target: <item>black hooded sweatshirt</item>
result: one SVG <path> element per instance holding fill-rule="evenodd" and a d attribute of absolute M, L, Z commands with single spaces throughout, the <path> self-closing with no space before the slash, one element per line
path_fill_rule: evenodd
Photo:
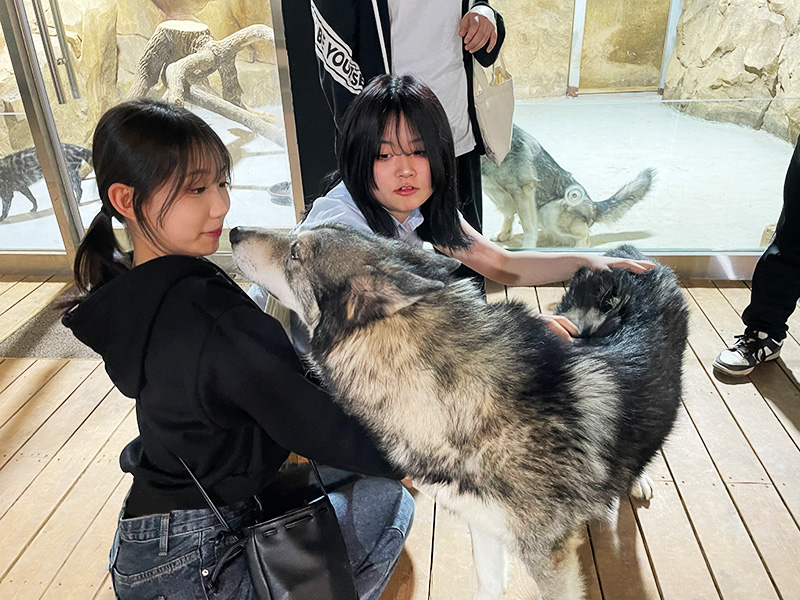
<path fill-rule="evenodd" d="M 64 316 L 63 323 L 82 341 L 103 357 L 109 377 L 123 394 L 135 400 L 140 435 L 126 446 L 120 458 L 121 468 L 135 477 L 126 509 L 133 516 L 208 506 L 176 457 L 184 458 L 216 503 L 228 505 L 259 493 L 274 477 L 290 450 L 328 465 L 366 474 L 399 478 L 379 452 L 364 429 L 309 378 L 279 322 L 262 312 L 220 268 L 204 259 L 173 255 L 150 260 L 96 289 L 81 304 Z"/>

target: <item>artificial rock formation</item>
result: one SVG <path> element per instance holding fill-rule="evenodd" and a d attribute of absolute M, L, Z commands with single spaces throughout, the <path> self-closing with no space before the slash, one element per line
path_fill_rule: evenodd
<path fill-rule="evenodd" d="M 81 98 L 76 100 L 70 94 L 63 65 L 59 67 L 66 89 L 67 103 L 61 106 L 56 102 L 44 55 L 39 56 L 46 87 L 62 140 L 82 145 L 88 145 L 97 120 L 103 112 L 121 100 L 129 91 L 140 59 L 152 34 L 161 22 L 171 19 L 186 19 L 206 23 L 212 37 L 219 41 L 252 24 L 271 25 L 269 1 L 259 2 L 236 0 L 59 0 L 69 50 L 77 75 Z M 274 47 L 269 43 L 257 43 L 244 46 L 235 59 L 243 103 L 249 106 L 264 106 L 280 104 L 280 97 Z M 16 112 L 21 116 L 6 115 L 0 122 L 0 156 L 31 146 L 32 142 L 23 107 L 4 41 L 0 38 L 0 106 L 5 113 Z M 53 26 L 48 30 L 57 56 L 61 53 Z M 166 90 L 159 79 L 152 94 L 159 97 Z M 43 2 L 47 23 L 53 23 L 48 2 Z M 211 86 L 219 88 L 219 78 L 215 72 L 210 78 Z M 34 37 L 38 44 L 39 33 L 34 20 L 32 24 Z"/>
<path fill-rule="evenodd" d="M 272 29 L 262 24 L 251 25 L 219 41 L 212 38 L 208 27 L 194 21 L 167 21 L 158 25 L 142 55 L 133 83 L 128 94 L 129 98 L 145 97 L 162 75 L 167 89 L 167 100 L 181 106 L 187 101 L 238 122 L 281 146 L 285 144 L 282 130 L 272 125 L 270 116 L 247 108 L 242 101 L 243 92 L 239 82 L 235 59 L 241 49 L 257 41 L 274 42 Z M 221 97 L 209 90 L 208 77 L 214 73 L 220 75 Z"/>
<path fill-rule="evenodd" d="M 678 27 L 676 48 L 668 68 L 664 97 L 671 100 L 691 99 L 695 102 L 675 103 L 679 109 L 704 119 L 730 122 L 758 129 L 763 128 L 784 139 L 794 142 L 800 129 L 800 118 L 797 102 L 782 100 L 787 97 L 796 96 L 800 89 L 793 73 L 800 60 L 799 26 L 800 3 L 792 0 L 686 0 Z M 725 100 L 721 102 L 702 102 L 702 100 Z"/>
<path fill-rule="evenodd" d="M 192 21 L 206 25 L 212 37 L 217 40 L 223 39 L 250 25 L 263 24 L 271 28 L 270 1 L 259 2 L 235 0 L 118 0 L 117 33 L 119 52 L 119 64 L 118 85 L 123 94 L 127 94 L 136 75 L 139 61 L 159 23 L 170 20 Z M 268 43 L 246 45 L 236 56 L 236 66 L 243 93 L 243 101 L 250 106 L 278 105 L 280 100 L 274 44 Z M 156 85 L 155 93 L 164 92 L 160 82 Z"/>
<path fill-rule="evenodd" d="M 503 15 L 506 23 L 507 35 L 503 50 L 503 55 L 506 66 L 514 78 L 515 95 L 517 99 L 563 96 L 567 87 L 574 1 L 556 2 L 549 0 L 493 0 L 491 5 Z"/>
<path fill-rule="evenodd" d="M 660 77 L 670 0 L 589 0 L 587 3 L 580 66 L 580 90 L 607 91 L 633 89 L 657 89 Z"/>

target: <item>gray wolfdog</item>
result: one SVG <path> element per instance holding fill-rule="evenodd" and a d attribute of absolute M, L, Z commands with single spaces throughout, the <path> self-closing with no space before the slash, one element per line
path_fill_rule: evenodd
<path fill-rule="evenodd" d="M 561 339 L 522 303 L 487 304 L 472 283 L 450 278 L 459 261 L 340 225 L 324 225 L 295 235 L 239 227 L 230 233 L 234 259 L 241 271 L 298 314 L 312 333 L 309 352 L 313 366 L 344 407 L 371 431 L 391 462 L 422 491 L 469 522 L 481 600 L 496 599 L 505 591 L 507 551 L 516 552 L 545 600 L 575 600 L 585 597 L 577 556 L 577 533 L 588 520 L 609 518 L 626 492 L 649 500 L 653 484 L 643 471 L 671 430 L 680 403 L 682 358 L 687 335 L 687 310 L 673 273 L 662 265 L 639 276 L 623 270 L 601 271 L 579 270 L 558 310 L 573 320 L 583 333 L 572 342 Z M 641 258 L 637 251 L 627 247 L 621 254 Z"/>
<path fill-rule="evenodd" d="M 561 168 L 535 138 L 517 126 L 513 127 L 511 150 L 499 167 L 485 157 L 481 158 L 481 170 L 485 192 L 503 215 L 504 221 L 500 232 L 493 237 L 496 241 L 505 242 L 511 239 L 514 216 L 518 215 L 524 234 L 523 247 L 545 246 L 584 247 L 589 246 L 589 229 L 596 222 L 612 222 L 620 218 L 649 191 L 654 174 L 654 169 L 645 169 L 608 199 L 600 202 L 593 202 L 585 189 L 570 173 Z"/>

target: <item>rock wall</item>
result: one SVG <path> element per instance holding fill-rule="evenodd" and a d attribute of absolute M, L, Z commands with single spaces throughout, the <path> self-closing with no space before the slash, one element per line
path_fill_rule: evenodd
<path fill-rule="evenodd" d="M 800 83 L 793 74 L 800 61 L 800 3 L 795 0 L 684 0 L 683 10 L 678 26 L 676 48 L 669 64 L 665 86 L 664 98 L 674 100 L 690 99 L 695 101 L 673 104 L 680 110 L 704 119 L 731 122 L 757 129 L 764 129 L 793 143 L 800 129 L 800 106 L 796 100 L 785 100 L 800 95 Z M 702 102 L 702 100 L 724 100 L 724 102 Z"/>
<path fill-rule="evenodd" d="M 509 71 L 514 77 L 515 96 L 519 99 L 542 97 L 564 96 L 567 87 L 574 4 L 573 0 L 554 2 L 550 0 L 492 0 L 491 5 L 503 15 L 507 33 L 503 51 L 504 60 Z"/>
<path fill-rule="evenodd" d="M 588 90 L 603 91 L 610 89 L 649 88 L 656 89 L 659 83 L 670 0 L 616 0 L 612 3 L 605 0 L 587 0 L 587 6 L 580 67 L 580 89 L 583 93 Z"/>

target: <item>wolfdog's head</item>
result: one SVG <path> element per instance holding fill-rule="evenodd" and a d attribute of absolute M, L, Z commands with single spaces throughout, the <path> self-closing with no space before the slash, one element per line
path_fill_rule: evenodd
<path fill-rule="evenodd" d="M 443 288 L 451 273 L 460 265 L 459 261 L 419 249 L 401 241 L 384 238 L 343 225 L 326 224 L 295 234 L 287 234 L 263 229 L 235 228 L 230 234 L 233 256 L 239 269 L 298 315 L 312 334 L 324 314 L 341 320 L 342 326 L 359 326 L 390 315 Z"/>

